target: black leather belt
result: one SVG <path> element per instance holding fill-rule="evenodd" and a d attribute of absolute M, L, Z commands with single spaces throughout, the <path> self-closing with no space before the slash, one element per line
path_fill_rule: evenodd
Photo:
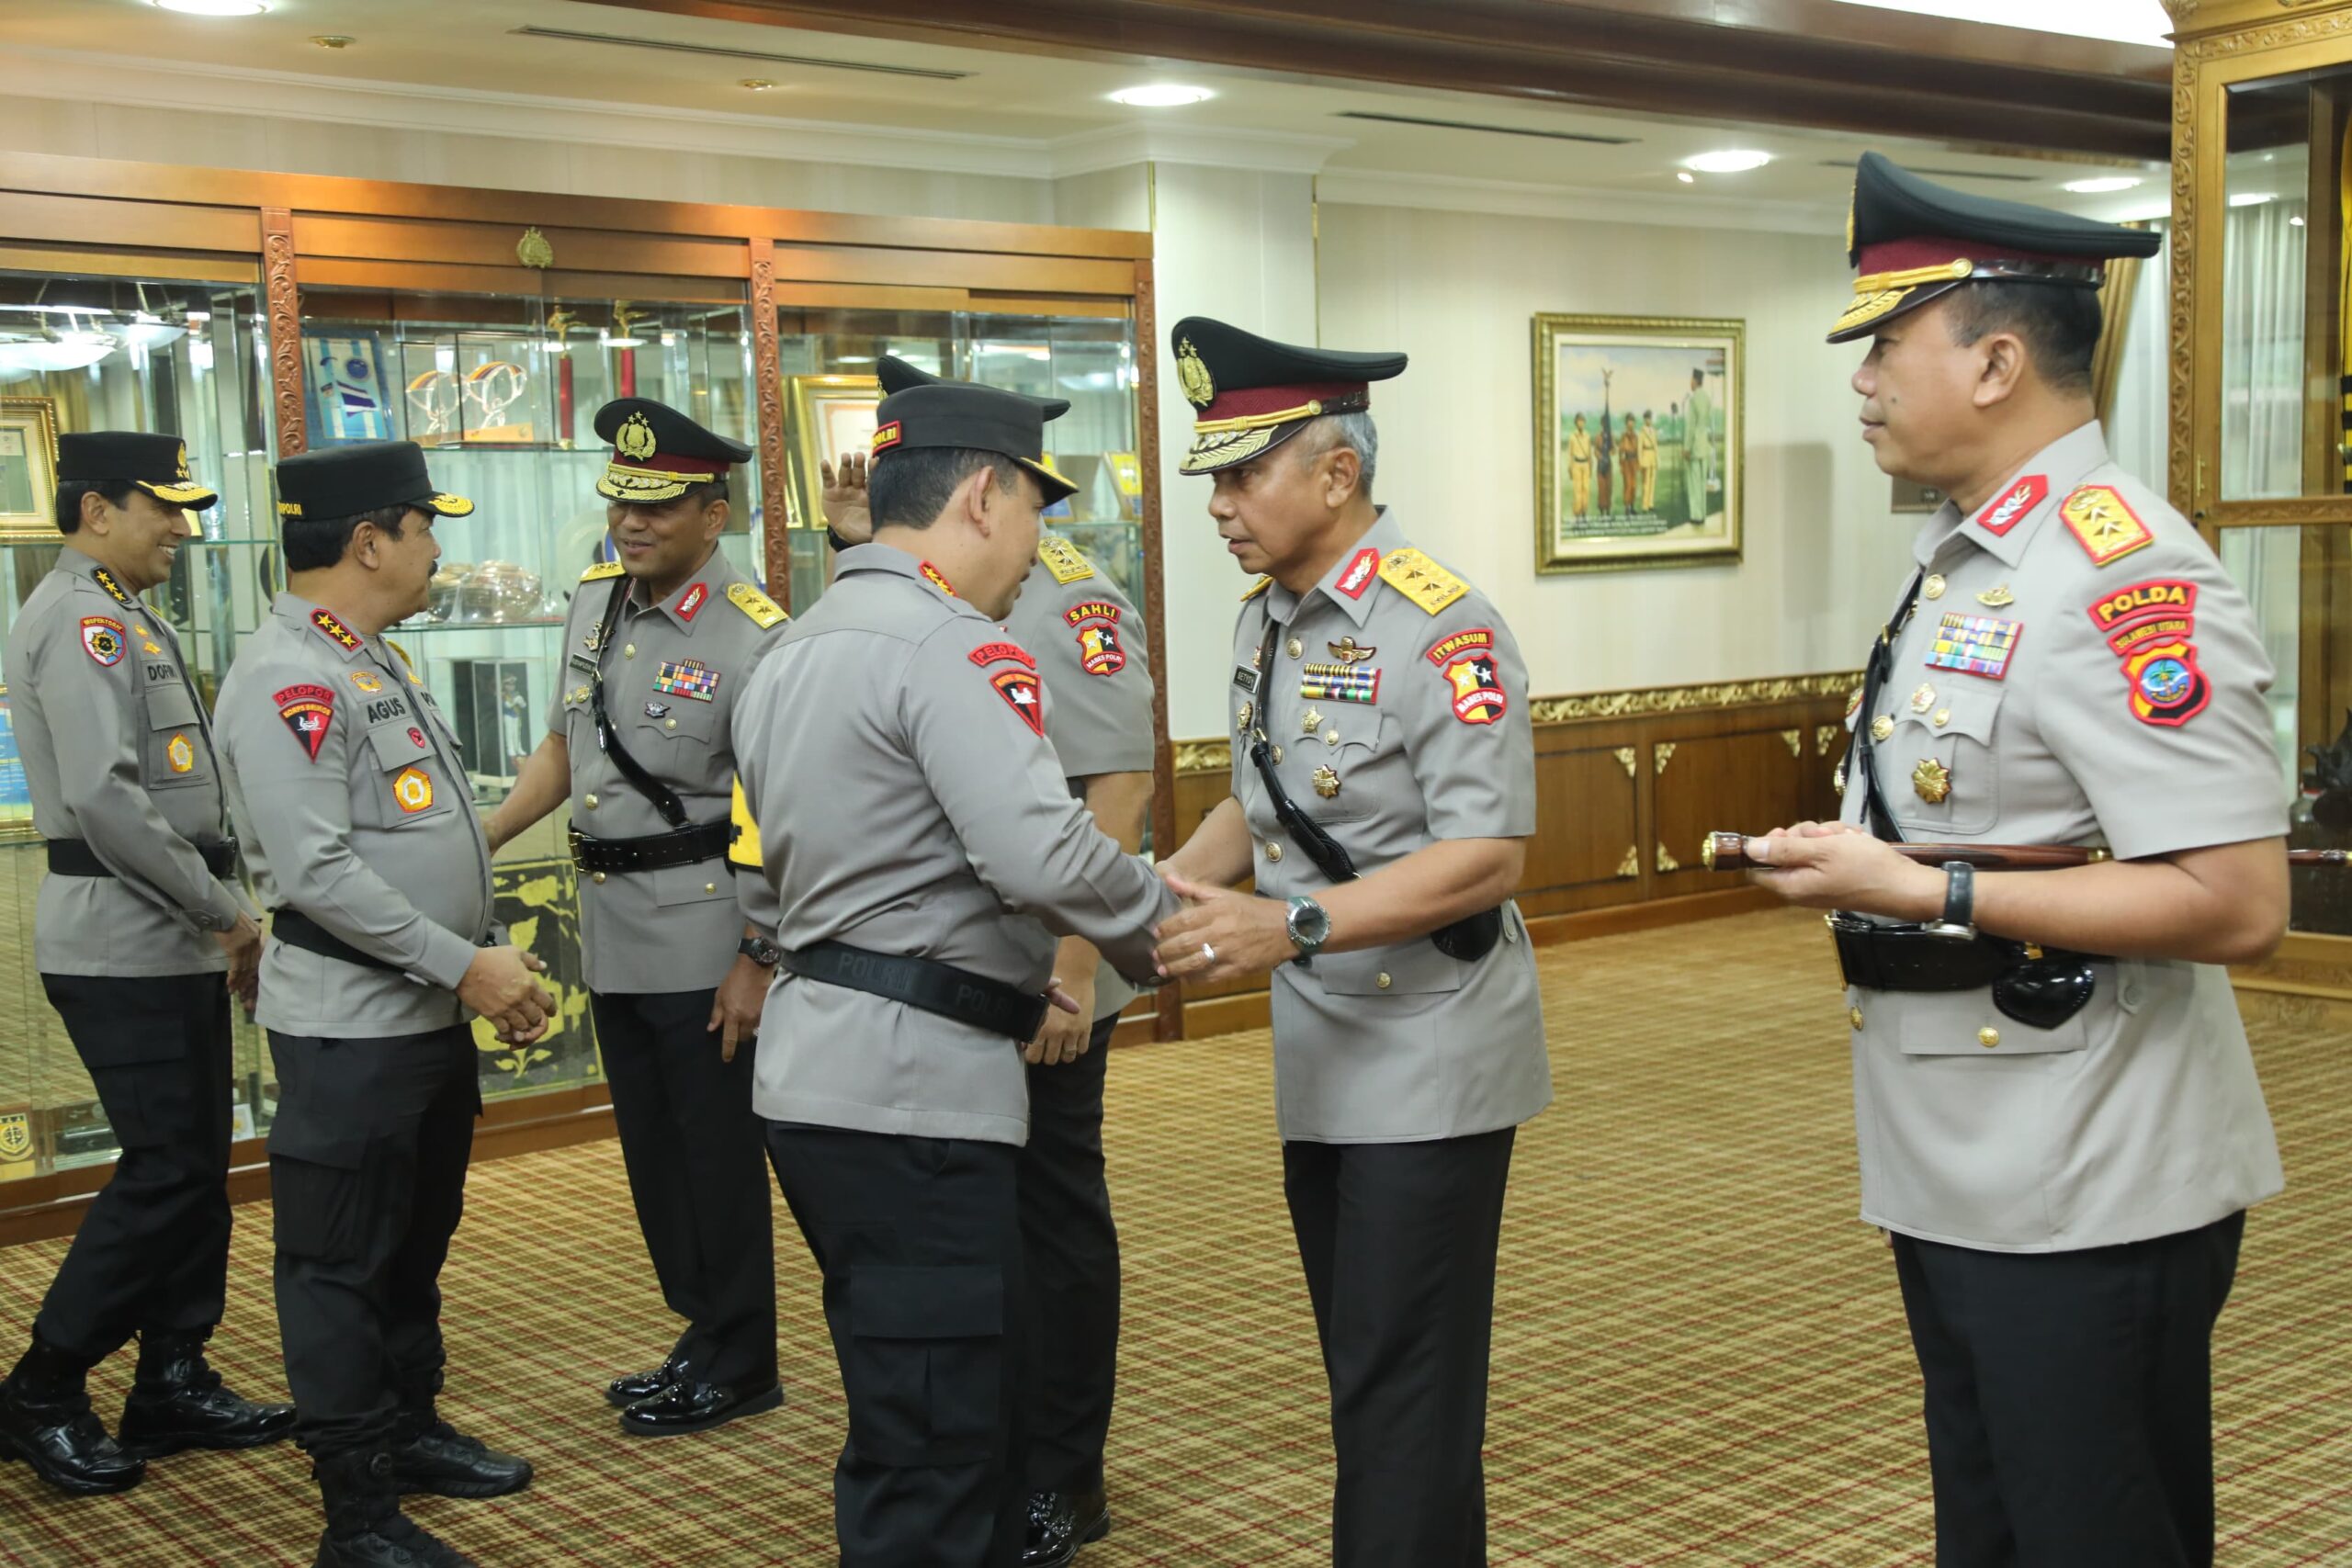
<path fill-rule="evenodd" d="M 86 841 L 74 840 L 50 840 L 46 841 L 48 870 L 54 874 L 109 878 L 118 874 L 100 860 Z M 196 845 L 213 876 L 226 880 L 237 874 L 239 846 L 233 839 L 223 842 Z"/>
<path fill-rule="evenodd" d="M 1939 936 L 1917 924 L 1880 925 L 1841 911 L 1827 917 L 1847 985 L 1867 989 L 1899 992 L 1954 992 L 1990 989 L 1995 1006 L 2006 1016 L 2036 1028 L 2053 1029 L 2071 1018 L 2091 1000 L 2097 979 L 2090 955 L 2042 949 L 2027 943 L 1981 935 L 1966 940 Z"/>
<path fill-rule="evenodd" d="M 287 944 L 356 965 L 401 974 L 399 967 L 361 951 L 340 940 L 294 908 L 285 907 L 272 911 L 271 934 Z"/>
<path fill-rule="evenodd" d="M 730 822 L 723 820 L 684 828 L 672 832 L 626 839 L 600 839 L 582 834 L 575 826 L 570 831 L 570 848 L 576 865 L 589 872 L 633 872 L 691 864 L 724 856 L 733 829 Z"/>
<path fill-rule="evenodd" d="M 1035 1038 L 1049 1005 L 1045 998 L 953 966 L 921 958 L 880 953 L 831 942 L 785 953 L 782 964 L 797 976 L 876 995 L 1023 1043 Z"/>

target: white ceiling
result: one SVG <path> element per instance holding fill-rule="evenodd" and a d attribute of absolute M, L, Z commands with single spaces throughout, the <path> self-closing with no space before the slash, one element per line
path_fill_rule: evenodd
<path fill-rule="evenodd" d="M 666 16 L 565 0 L 273 0 L 263 17 L 212 20 L 164 12 L 141 0 L 5 0 L 0 36 L 19 56 L 12 90 L 41 94 L 41 58 L 85 66 L 103 54 L 149 62 L 187 81 L 191 101 L 265 109 L 277 91 L 316 97 L 322 88 L 401 88 L 418 124 L 436 121 L 429 97 L 526 109 L 536 100 L 724 125 L 734 136 L 774 123 L 773 155 L 794 156 L 796 138 L 861 147 L 863 162 L 972 168 L 975 155 L 1070 146 L 1127 130 L 1275 140 L 1343 189 L 1363 192 L 1392 184 L 1433 206 L 1642 197 L 1646 220 L 1680 202 L 1702 222 L 1745 211 L 1781 228 L 1841 217 L 1855 155 L 1872 145 L 1913 167 L 1959 174 L 1965 187 L 2111 218 L 2160 213 L 2167 200 L 2162 166 L 2011 156 L 1905 141 L 1555 107 L 1497 97 L 1166 63 L 1159 69 Z M 952 82 L 669 50 L 518 36 L 524 26 L 844 62 L 967 73 Z M 1216 97 L 1190 107 L 1143 111 L 1108 102 L 1110 91 L 1145 81 L 1178 81 L 1214 88 Z M 1776 161 L 1752 174 L 1675 178 L 1682 157 L 1723 147 L 1758 147 Z M 2072 197 L 2059 188 L 2068 179 L 2120 173 L 2144 182 L 2122 196 Z M 1476 123 L 1554 136 L 1435 128 L 1341 118 L 1346 111 Z M 1623 146 L 1555 140 L 1559 132 L 1628 139 Z M 338 51 L 312 44 L 313 36 L 342 34 L 356 41 Z M 746 91 L 743 78 L 773 80 L 774 91 Z"/>

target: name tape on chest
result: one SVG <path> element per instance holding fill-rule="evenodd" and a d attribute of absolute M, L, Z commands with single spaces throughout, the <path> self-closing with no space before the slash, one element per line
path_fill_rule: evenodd
<path fill-rule="evenodd" d="M 1948 611 L 1942 616 L 1924 662 L 1930 668 L 1962 672 L 1996 681 L 2004 679 L 2023 628 L 2021 622 Z"/>
<path fill-rule="evenodd" d="M 1125 669 L 1126 659 L 1118 625 L 1122 614 L 1120 605 L 1105 601 L 1089 601 L 1064 611 L 1064 619 L 1071 628 L 1081 656 L 1081 667 L 1088 675 L 1108 678 Z"/>
<path fill-rule="evenodd" d="M 126 653 L 122 622 L 107 616 L 84 616 L 80 622 L 80 640 L 88 657 L 101 666 L 110 668 L 119 664 Z"/>
<path fill-rule="evenodd" d="M 1451 634 L 1429 647 L 1424 656 L 1452 685 L 1451 711 L 1459 723 L 1490 726 L 1502 718 L 1508 710 L 1508 697 L 1501 685 L 1495 656 L 1496 634 L 1488 627 L 1473 627 Z"/>
<path fill-rule="evenodd" d="M 301 683 L 278 690 L 273 696 L 280 717 L 311 761 L 315 761 L 324 743 L 334 718 L 334 694 L 327 686 L 312 683 Z"/>
<path fill-rule="evenodd" d="M 658 667 L 653 686 L 658 692 L 706 703 L 715 700 L 721 674 L 697 660 L 664 660 Z"/>

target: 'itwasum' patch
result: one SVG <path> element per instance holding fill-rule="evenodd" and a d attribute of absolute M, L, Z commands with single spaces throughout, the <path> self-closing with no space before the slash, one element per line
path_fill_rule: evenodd
<path fill-rule="evenodd" d="M 1960 671 L 1993 680 L 2004 679 L 2023 626 L 2019 622 L 1953 612 L 1944 614 L 1925 661 L 1929 668 Z"/>
<path fill-rule="evenodd" d="M 1466 628 L 1441 639 L 1425 651 L 1425 656 L 1453 685 L 1453 715 L 1462 723 L 1486 725 L 1497 723 L 1507 712 L 1507 695 L 1501 687 L 1494 656 L 1495 634 L 1490 627 Z"/>

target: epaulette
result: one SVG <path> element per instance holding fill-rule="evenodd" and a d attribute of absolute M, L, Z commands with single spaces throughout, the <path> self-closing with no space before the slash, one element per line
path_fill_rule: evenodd
<path fill-rule="evenodd" d="M 605 580 L 621 574 L 625 570 L 622 564 L 616 560 L 597 563 L 582 572 L 580 581 L 584 582 Z"/>
<path fill-rule="evenodd" d="M 1273 581 L 1270 575 L 1261 577 L 1241 597 L 1242 602 L 1246 602 L 1256 597 L 1266 590 Z"/>
<path fill-rule="evenodd" d="M 1404 594 L 1430 615 L 1435 615 L 1467 593 L 1469 587 L 1415 548 L 1406 547 L 1385 552 L 1378 573 L 1383 581 Z"/>
<path fill-rule="evenodd" d="M 1095 575 L 1094 567 L 1080 550 L 1057 536 L 1041 534 L 1036 555 L 1058 583 L 1066 585 Z"/>
<path fill-rule="evenodd" d="M 2060 508 L 2062 517 L 2096 566 L 2101 567 L 2154 543 L 2154 536 L 2113 487 L 2100 484 L 2084 484 L 2070 493 Z"/>
<path fill-rule="evenodd" d="M 763 630 L 789 618 L 786 613 L 757 588 L 749 582 L 738 581 L 728 587 L 727 595 L 730 602 L 749 616 Z"/>

